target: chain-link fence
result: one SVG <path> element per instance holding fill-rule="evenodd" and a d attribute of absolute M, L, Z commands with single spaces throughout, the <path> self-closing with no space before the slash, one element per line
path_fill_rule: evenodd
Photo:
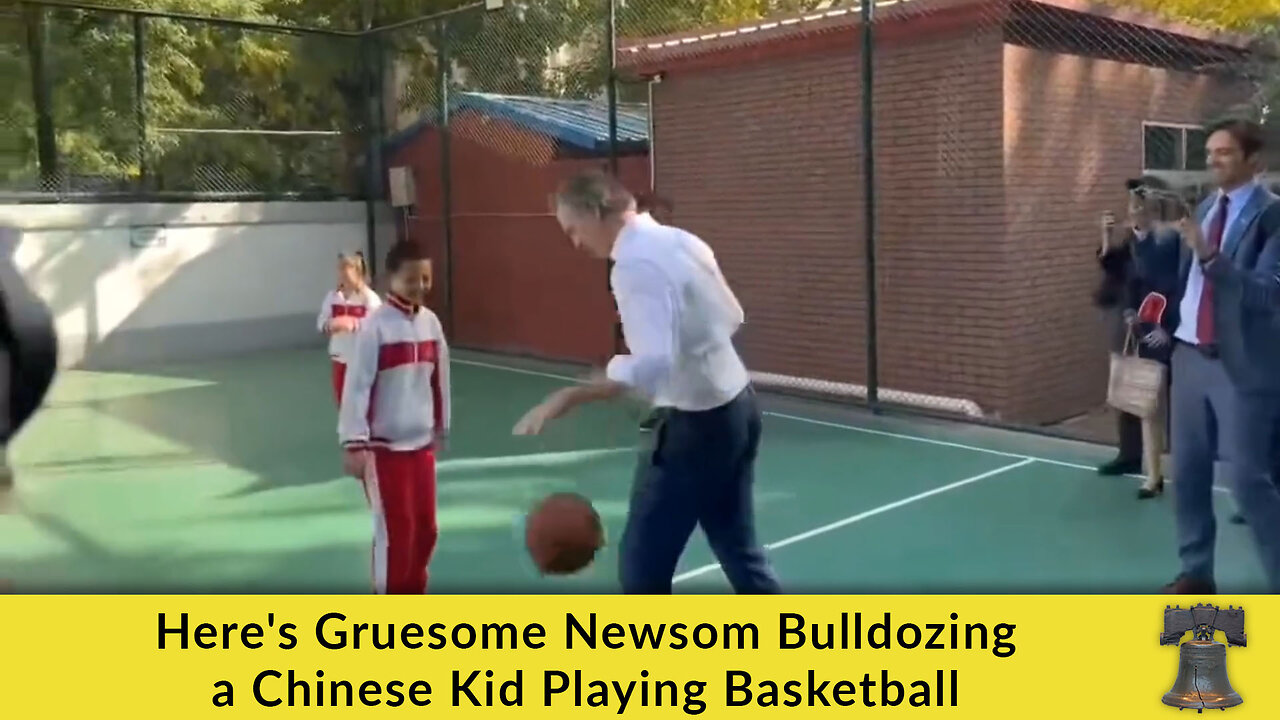
<path fill-rule="evenodd" d="M 898 0 L 864 8 L 857 2 L 672 3 L 661 0 L 627 0 L 620 15 L 619 61 L 623 72 L 652 82 L 654 183 L 676 201 L 677 222 L 709 238 L 749 312 L 741 347 L 762 384 L 813 394 L 1115 442 L 1117 421 L 1105 405 L 1111 349 L 1115 348 L 1121 308 L 1100 301 L 1100 217 L 1108 210 L 1125 219 L 1128 179 L 1165 186 L 1195 201 L 1212 187 L 1204 149 L 1208 122 L 1231 113 L 1262 119 L 1280 81 L 1274 61 L 1275 18 L 1232 18 L 1236 32 L 1212 26 L 1224 16 L 1160 14 L 1161 3 L 1121 0 L 1090 4 L 1050 0 Z"/>
<path fill-rule="evenodd" d="M 404 232 L 429 244 L 438 260 L 434 304 L 441 308 L 456 342 L 463 346 L 567 359 L 602 359 L 612 348 L 613 314 L 605 271 L 587 274 L 592 280 L 566 283 L 566 277 L 583 278 L 584 268 L 565 243 L 547 202 L 560 178 L 582 167 L 616 165 L 638 184 L 647 185 L 646 105 L 614 104 L 621 120 L 611 145 L 609 128 L 607 3 L 553 2 L 509 3 L 498 12 L 456 12 L 425 22 L 416 22 L 378 32 L 380 43 L 388 52 L 394 111 L 391 139 L 384 150 L 389 168 L 406 168 L 414 181 L 415 204 L 404 211 Z M 566 322 L 563 306 L 582 313 L 581 322 Z"/>
<path fill-rule="evenodd" d="M 0 188 L 35 188 L 38 184 L 36 134 L 36 114 L 32 103 L 18 101 L 17 98 L 32 98 L 30 56 L 27 52 L 28 30 L 22 14 L 17 7 L 0 8 L 0 81 L 6 100 L 0 107 Z"/>
<path fill-rule="evenodd" d="M 740 347 L 762 386 L 846 402 L 909 409 L 1114 441 L 1116 420 L 1105 407 L 1109 351 L 1116 346 L 1119 309 L 1104 301 L 1100 219 L 1107 210 L 1124 218 L 1131 178 L 1200 198 L 1213 186 L 1204 149 L 1208 121 L 1231 112 L 1266 120 L 1277 96 L 1277 23 L 1260 3 L 1256 16 L 1151 0 L 896 0 L 865 7 L 852 0 L 547 0 L 434 3 L 426 18 L 370 17 L 348 2 L 350 22 L 309 29 L 49 6 L 34 0 L 0 13 L 0 66 L 12 104 L 0 112 L 0 181 L 9 193 L 235 196 L 253 195 L 397 197 L 397 233 L 430 243 L 440 260 L 436 301 L 459 346 L 597 363 L 616 349 L 615 316 L 604 270 L 577 256 L 563 240 L 546 201 L 559 178 L 584 167 L 612 167 L 635 190 L 654 190 L 672 201 L 674 222 L 709 240 L 748 312 Z"/>
<path fill-rule="evenodd" d="M 7 111 L 0 121 L 5 139 L 3 193 L 25 199 L 326 197 L 362 195 L 366 90 L 357 34 L 293 27 L 271 22 L 203 18 L 149 11 L 69 6 L 24 1 L 0 18 L 0 62 L 5 65 Z"/>

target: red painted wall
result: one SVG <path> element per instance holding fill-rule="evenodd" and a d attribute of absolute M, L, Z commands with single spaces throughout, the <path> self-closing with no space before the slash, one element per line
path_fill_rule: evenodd
<path fill-rule="evenodd" d="M 575 172 L 604 166 L 606 159 L 558 159 L 554 143 L 548 137 L 477 113 L 465 112 L 454 116 L 451 136 L 453 257 L 451 269 L 444 262 L 439 133 L 429 128 L 392 156 L 391 164 L 412 167 L 418 195 L 417 216 L 408 222 L 409 232 L 435 249 L 437 279 L 432 305 L 448 323 L 447 282 L 453 280 L 451 342 L 459 347 L 569 361 L 600 363 L 612 355 L 615 313 L 609 289 L 607 265 L 575 251 L 560 229 L 551 210 L 550 197 L 561 180 Z M 619 171 L 625 183 L 636 192 L 649 188 L 648 156 L 621 157 Z"/>

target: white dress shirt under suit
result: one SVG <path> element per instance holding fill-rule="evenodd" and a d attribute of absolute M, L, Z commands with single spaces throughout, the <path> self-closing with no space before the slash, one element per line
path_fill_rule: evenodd
<path fill-rule="evenodd" d="M 1204 274 L 1199 262 L 1192 262 L 1180 308 L 1180 323 L 1175 334 L 1176 338 L 1192 345 L 1198 344 L 1198 318 L 1200 303 L 1204 285 Z M 1227 216 L 1223 232 L 1223 242 L 1230 234 L 1230 230 L 1242 211 L 1247 202 L 1256 189 L 1256 183 L 1251 182 L 1226 194 L 1227 200 Z M 1214 199 L 1214 204 L 1203 220 L 1201 230 L 1205 238 L 1209 238 L 1212 225 L 1220 210 L 1223 193 L 1220 189 Z"/>

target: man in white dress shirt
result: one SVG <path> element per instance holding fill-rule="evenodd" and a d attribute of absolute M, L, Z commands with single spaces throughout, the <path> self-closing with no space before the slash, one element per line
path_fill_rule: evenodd
<path fill-rule="evenodd" d="M 746 369 L 730 340 L 744 320 L 743 310 L 719 270 L 711 249 L 696 236 L 637 213 L 635 199 L 613 176 L 589 172 L 568 180 L 556 195 L 556 217 L 575 247 L 599 259 L 613 259 L 612 284 L 630 354 L 613 357 L 606 370 L 588 383 L 558 391 L 527 413 L 516 426 L 515 434 L 537 434 L 547 422 L 563 416 L 581 404 L 634 393 L 667 410 L 639 464 L 620 548 L 620 578 L 623 592 L 634 594 L 669 594 L 678 561 L 694 529 L 700 524 L 736 593 L 780 593 L 779 584 L 756 537 L 752 491 L 762 420 Z"/>

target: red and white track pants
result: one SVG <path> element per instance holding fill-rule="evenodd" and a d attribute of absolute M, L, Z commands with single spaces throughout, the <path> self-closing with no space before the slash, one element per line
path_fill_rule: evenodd
<path fill-rule="evenodd" d="M 372 565 L 374 592 L 378 594 L 423 594 L 427 592 L 428 568 L 438 539 L 435 455 L 431 447 L 410 451 L 395 451 L 382 448 L 373 448 L 363 481 L 366 496 L 373 516 L 374 534 Z"/>

